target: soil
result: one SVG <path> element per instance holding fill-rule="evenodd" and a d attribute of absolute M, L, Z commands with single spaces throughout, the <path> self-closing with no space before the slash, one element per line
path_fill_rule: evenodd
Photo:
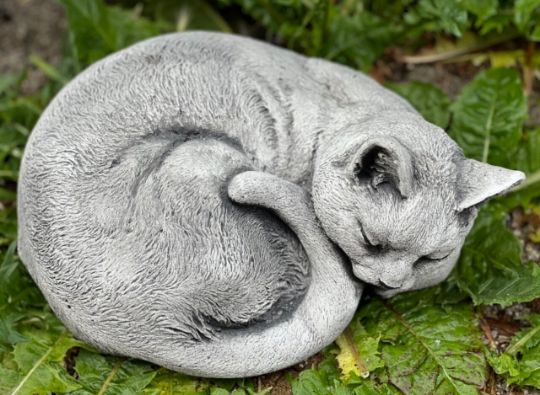
<path fill-rule="evenodd" d="M 22 86 L 23 94 L 37 93 L 48 79 L 41 71 L 30 64 L 28 60 L 30 55 L 36 55 L 54 65 L 58 64 L 61 54 L 63 37 L 67 27 L 64 10 L 55 0 L 0 0 L 0 73 L 19 73 L 28 67 L 28 75 Z M 386 51 L 385 55 L 373 68 L 369 74 L 380 82 L 389 81 L 408 81 L 415 80 L 436 84 L 454 101 L 463 88 L 467 84 L 480 72 L 486 69 L 487 65 L 477 67 L 468 62 L 445 64 L 427 64 L 407 65 L 399 61 L 400 57 L 399 49 L 391 48 Z M 527 303 L 519 303 L 503 309 L 499 306 L 486 306 L 480 324 L 485 333 L 483 337 L 486 346 L 501 351 L 505 350 L 514 334 L 520 330 L 526 323 L 515 318 L 534 312 L 540 314 L 540 299 Z M 540 243 L 533 241 L 532 235 L 540 228 L 540 216 L 530 211 L 519 208 L 512 211 L 508 224 L 523 245 L 523 261 L 532 260 L 540 264 Z M 255 384 L 259 391 L 265 388 L 272 387 L 271 395 L 291 395 L 291 387 L 286 377 L 289 372 L 295 378 L 302 371 L 318 365 L 325 357 L 316 355 L 306 361 L 291 368 L 256 378 Z M 491 372 L 491 377 L 484 390 L 490 394 L 539 394 L 540 391 L 530 387 L 507 386 L 505 379 Z M 531 118 L 526 125 L 530 126 L 540 126 L 540 83 L 536 80 L 530 95 Z"/>
<path fill-rule="evenodd" d="M 0 73 L 19 74 L 28 66 L 28 75 L 22 85 L 22 93 L 27 94 L 38 92 L 47 81 L 47 77 L 39 70 L 29 63 L 29 56 L 35 55 L 56 66 L 60 60 L 64 33 L 67 28 L 64 9 L 54 0 L 0 0 Z"/>

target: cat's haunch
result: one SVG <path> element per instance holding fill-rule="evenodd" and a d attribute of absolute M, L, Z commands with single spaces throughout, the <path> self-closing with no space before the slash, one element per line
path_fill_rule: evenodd
<path fill-rule="evenodd" d="M 192 32 L 167 35 L 148 40 L 112 55 L 89 67 L 58 94 L 36 124 L 26 148 L 19 178 L 19 255 L 55 312 L 75 336 L 103 352 L 143 359 L 183 373 L 211 377 L 245 377 L 271 372 L 300 362 L 332 342 L 350 322 L 360 299 L 364 282 L 373 284 L 384 297 L 433 285 L 445 279 L 454 265 L 481 202 L 507 190 L 523 179 L 523 174 L 466 159 L 456 144 L 439 128 L 425 121 L 407 102 L 357 71 L 325 60 L 310 58 L 251 39 L 216 33 Z"/>

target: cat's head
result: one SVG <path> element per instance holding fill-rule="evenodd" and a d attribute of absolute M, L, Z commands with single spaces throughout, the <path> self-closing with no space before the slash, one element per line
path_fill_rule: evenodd
<path fill-rule="evenodd" d="M 316 158 L 312 189 L 315 210 L 327 234 L 351 259 L 354 274 L 360 279 L 377 287 L 377 292 L 386 298 L 401 292 L 428 287 L 443 281 L 450 273 L 459 256 L 461 247 L 476 218 L 479 205 L 488 199 L 509 189 L 524 179 L 524 174 L 465 158 L 460 148 L 443 130 L 425 121 L 415 114 L 402 113 L 397 115 L 389 113 L 358 124 L 350 124 L 321 145 Z"/>

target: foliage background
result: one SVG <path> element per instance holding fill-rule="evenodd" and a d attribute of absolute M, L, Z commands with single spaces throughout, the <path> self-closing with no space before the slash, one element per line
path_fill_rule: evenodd
<path fill-rule="evenodd" d="M 60 24 L 67 17 L 68 28 L 53 29 L 51 46 L 61 47 L 57 57 L 30 52 L 16 59 L 23 68 L 11 68 L 0 60 L 0 228 L 0 394 L 265 394 L 424 394 L 533 393 L 540 388 L 540 213 L 540 113 L 539 96 L 540 56 L 535 49 L 540 37 L 540 0 L 274 0 L 145 0 L 141 1 L 57 0 L 65 10 L 56 13 Z M 25 142 L 44 107 L 64 85 L 88 65 L 117 50 L 157 34 L 191 29 L 206 29 L 247 34 L 314 56 L 318 56 L 360 69 L 406 98 L 430 121 L 446 129 L 470 158 L 524 171 L 528 179 L 506 197 L 497 198 L 483 207 L 451 277 L 440 286 L 381 300 L 367 293 L 351 325 L 331 346 L 304 363 L 276 374 L 241 380 L 212 380 L 192 378 L 144 362 L 103 355 L 73 338 L 53 314 L 16 255 L 16 182 Z M 0 5 L 2 54 L 13 54 L 13 46 L 26 45 L 16 31 L 17 12 L 32 14 L 40 24 L 40 9 L 54 0 L 5 0 Z"/>

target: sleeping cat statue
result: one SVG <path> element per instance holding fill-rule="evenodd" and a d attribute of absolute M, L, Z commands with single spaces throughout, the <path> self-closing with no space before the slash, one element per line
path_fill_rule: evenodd
<path fill-rule="evenodd" d="M 19 183 L 19 255 L 59 318 L 76 337 L 103 352 L 146 360 L 179 372 L 200 376 L 230 378 L 263 374 L 298 363 L 332 342 L 350 322 L 359 302 L 364 283 L 372 284 L 383 298 L 437 284 L 450 274 L 481 203 L 523 181 L 524 174 L 467 159 L 443 130 L 425 121 L 409 103 L 357 71 L 322 59 L 309 58 L 256 40 L 217 33 L 193 32 L 161 36 L 136 44 L 89 67 L 58 94 L 35 126 L 24 154 Z"/>

